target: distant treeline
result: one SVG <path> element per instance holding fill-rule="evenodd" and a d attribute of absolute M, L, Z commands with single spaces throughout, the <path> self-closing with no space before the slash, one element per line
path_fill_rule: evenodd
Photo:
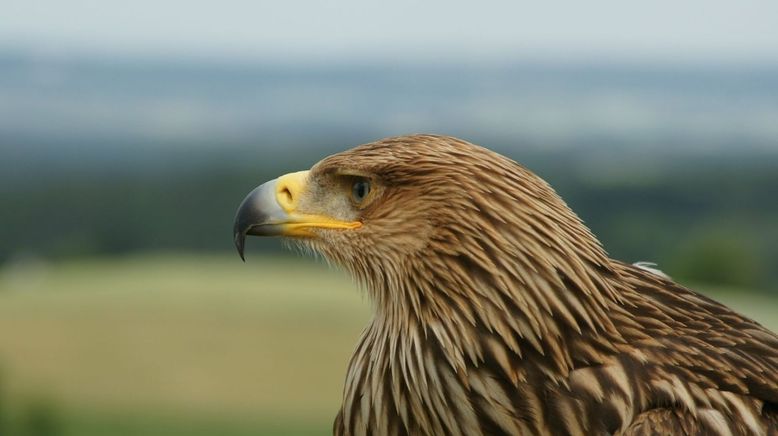
<path fill-rule="evenodd" d="M 509 147 L 507 143 L 482 141 L 526 165 L 551 183 L 601 240 L 612 257 L 631 262 L 650 261 L 681 281 L 737 286 L 778 292 L 778 152 L 721 148 L 679 151 L 672 146 L 648 149 L 588 145 L 570 148 Z M 144 251 L 232 250 L 231 229 L 234 211 L 244 195 L 257 184 L 288 171 L 309 167 L 326 154 L 348 147 L 358 142 L 326 141 L 306 149 L 242 147 L 204 147 L 190 152 L 184 147 L 136 148 L 142 156 L 116 158 L 72 157 L 68 160 L 20 158 L 15 165 L 5 160 L 0 189 L 0 262 L 31 256 L 47 258 L 102 255 Z M 250 249 L 277 250 L 278 243 L 251 240 Z"/>

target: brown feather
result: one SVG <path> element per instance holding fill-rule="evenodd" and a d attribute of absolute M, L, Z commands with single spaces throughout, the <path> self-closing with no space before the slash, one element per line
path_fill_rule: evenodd
<path fill-rule="evenodd" d="M 374 316 L 361 338 L 349 365 L 342 407 L 333 427 L 337 435 L 383 435 L 616 434 L 620 435 L 673 434 L 765 435 L 778 433 L 778 335 L 722 305 L 649 271 L 610 259 L 592 233 L 543 180 L 504 156 L 454 138 L 421 135 L 386 139 L 328 157 L 313 167 L 310 177 L 320 194 L 332 188 L 332 174 L 363 174 L 376 183 L 376 197 L 357 212 L 364 226 L 354 231 L 321 231 L 315 238 L 302 241 L 349 271 L 367 290 L 374 304 Z"/>

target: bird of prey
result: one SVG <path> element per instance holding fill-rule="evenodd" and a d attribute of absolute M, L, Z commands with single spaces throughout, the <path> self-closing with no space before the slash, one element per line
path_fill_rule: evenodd
<path fill-rule="evenodd" d="M 285 175 L 254 189 L 237 209 L 233 238 L 242 257 L 246 235 L 287 236 L 347 270 L 366 290 L 373 303 L 373 317 L 362 334 L 348 366 L 341 408 L 333 424 L 336 435 L 733 435 L 778 435 L 778 334 L 708 298 L 679 285 L 657 271 L 610 259 L 596 238 L 545 181 L 505 156 L 456 138 L 430 135 L 388 138 L 327 157 L 308 170 Z"/>

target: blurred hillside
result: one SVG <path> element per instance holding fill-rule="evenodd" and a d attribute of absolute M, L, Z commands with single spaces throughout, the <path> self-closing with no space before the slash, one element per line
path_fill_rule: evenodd
<path fill-rule="evenodd" d="M 328 435 L 340 403 L 347 361 L 370 314 L 369 306 L 346 275 L 304 259 L 286 259 L 275 256 L 252 256 L 245 265 L 233 255 L 183 255 L 179 254 L 70 260 L 47 265 L 17 265 L 0 273 L 0 434 L 19 436 L 169 436 Z M 772 329 L 778 328 L 778 303 L 774 297 L 744 292 L 737 288 L 694 287 Z"/>
<path fill-rule="evenodd" d="M 420 131 L 456 135 L 504 153 L 547 179 L 598 235 L 612 256 L 629 261 L 650 260 L 681 280 L 778 290 L 778 78 L 778 67 L 661 66 L 542 63 L 424 66 L 373 64 L 302 67 L 296 65 L 37 56 L 22 52 L 0 53 L 0 242 L 0 262 L 147 251 L 230 251 L 233 210 L 251 187 L 285 172 L 309 167 L 323 156 L 386 136 Z M 251 248 L 278 250 L 277 242 L 251 241 Z"/>

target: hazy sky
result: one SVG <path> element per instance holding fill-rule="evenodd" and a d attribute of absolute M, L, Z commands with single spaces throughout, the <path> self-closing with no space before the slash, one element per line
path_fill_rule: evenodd
<path fill-rule="evenodd" d="M 778 1 L 728 0 L 653 0 L 640 2 L 619 0 L 583 2 L 455 1 L 365 0 L 324 1 L 280 0 L 271 1 L 231 0 L 205 2 L 192 0 L 67 0 L 3 0 L 0 22 L 0 47 L 26 46 L 44 50 L 166 55 L 279 57 L 297 59 L 312 59 L 395 56 L 412 57 L 450 57 L 479 55 L 489 58 L 523 55 L 569 58 L 595 56 L 640 59 L 775 62 L 778 58 Z"/>

